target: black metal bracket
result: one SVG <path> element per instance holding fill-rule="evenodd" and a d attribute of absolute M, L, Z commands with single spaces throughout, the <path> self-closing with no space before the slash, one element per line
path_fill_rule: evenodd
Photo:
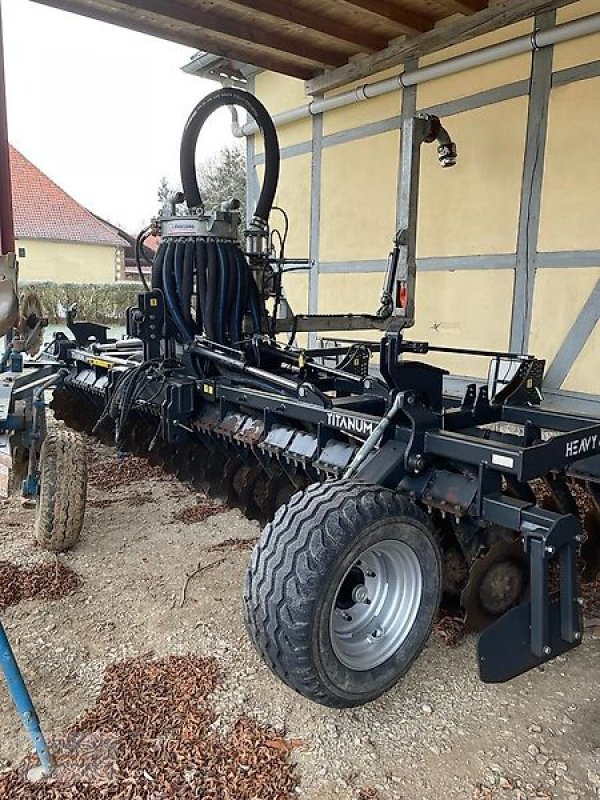
<path fill-rule="evenodd" d="M 75 321 L 77 313 L 77 305 L 73 304 L 66 310 L 66 323 L 68 328 L 73 335 L 76 341 L 79 346 L 86 346 L 92 340 L 99 344 L 105 344 L 109 342 L 108 335 L 109 326 L 91 322 L 83 321 Z"/>
<path fill-rule="evenodd" d="M 138 306 L 129 308 L 127 312 L 127 335 L 141 339 L 143 343 L 145 360 L 152 360 L 161 357 L 161 346 L 164 338 L 165 320 L 165 311 L 163 294 L 159 289 L 138 294 Z"/>
<path fill-rule="evenodd" d="M 529 560 L 530 582 L 530 601 L 510 611 L 481 636 L 479 650 L 481 680 L 488 682 L 506 681 L 549 659 L 578 645 L 582 637 L 582 617 L 576 566 L 577 547 L 584 539 L 579 520 L 573 514 L 561 515 L 520 500 L 502 495 L 484 498 L 483 517 L 490 522 L 519 531 Z M 550 564 L 553 560 L 558 563 L 558 597 L 554 601 L 550 578 Z M 506 650 L 508 626 L 512 626 L 512 644 L 508 655 Z"/>

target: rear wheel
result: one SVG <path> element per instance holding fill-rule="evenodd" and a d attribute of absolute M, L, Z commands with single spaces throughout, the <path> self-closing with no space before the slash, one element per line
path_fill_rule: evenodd
<path fill-rule="evenodd" d="M 74 546 L 78 540 L 82 528 L 85 510 L 87 487 L 87 468 L 85 446 L 83 439 L 79 434 L 61 425 L 52 425 L 42 444 L 40 456 L 40 487 L 36 507 L 35 536 L 39 546 L 51 551 L 64 551 Z"/>
<path fill-rule="evenodd" d="M 442 580 L 441 554 L 427 515 L 405 497 L 381 487 L 340 480 L 311 486 L 296 494 L 265 529 L 255 548 L 246 581 L 245 597 L 246 623 L 253 642 L 273 672 L 296 691 L 314 701 L 334 707 L 351 707 L 371 701 L 391 687 L 410 667 L 429 637 L 440 599 Z"/>

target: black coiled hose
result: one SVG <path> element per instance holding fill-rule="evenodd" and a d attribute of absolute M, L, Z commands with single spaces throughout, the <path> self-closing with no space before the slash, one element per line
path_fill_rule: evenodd
<path fill-rule="evenodd" d="M 163 292 L 167 313 L 178 339 L 183 342 L 190 342 L 196 334 L 204 332 L 210 340 L 223 344 L 238 344 L 242 338 L 244 317 L 249 311 L 254 333 L 263 333 L 267 330 L 265 305 L 245 257 L 237 244 L 230 242 L 178 238 L 161 244 L 154 262 L 152 272 L 152 287 Z M 280 162 L 279 146 L 275 127 L 265 107 L 252 94 L 235 88 L 224 88 L 209 95 L 199 102 L 188 119 L 182 137 L 180 155 L 181 177 L 186 203 L 191 210 L 202 207 L 195 166 L 195 153 L 198 137 L 207 118 L 220 107 L 238 105 L 247 110 L 262 132 L 265 144 L 265 171 L 263 183 L 253 218 L 254 224 L 266 226 L 273 202 L 279 176 Z M 196 289 L 195 302 L 195 318 L 191 311 L 195 285 Z"/>
<path fill-rule="evenodd" d="M 218 90 L 208 95 L 199 102 L 192 112 L 186 123 L 181 141 L 180 158 L 181 176 L 185 200 L 189 208 L 194 209 L 203 205 L 198 185 L 195 163 L 195 151 L 199 134 L 207 118 L 218 108 L 226 106 L 240 106 L 248 112 L 260 129 L 264 138 L 265 160 L 264 180 L 254 214 L 255 219 L 266 224 L 272 207 L 279 177 L 280 163 L 279 143 L 275 127 L 269 113 L 260 101 L 253 95 L 237 88 L 230 87 Z"/>

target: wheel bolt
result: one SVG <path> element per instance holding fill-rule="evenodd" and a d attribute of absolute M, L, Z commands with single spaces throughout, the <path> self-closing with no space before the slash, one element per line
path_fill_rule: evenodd
<path fill-rule="evenodd" d="M 366 604 L 370 603 L 366 587 L 362 584 L 355 586 L 352 592 L 352 598 L 355 603 L 364 603 Z"/>

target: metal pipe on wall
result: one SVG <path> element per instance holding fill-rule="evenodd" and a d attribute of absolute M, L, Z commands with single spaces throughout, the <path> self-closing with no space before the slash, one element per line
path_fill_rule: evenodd
<path fill-rule="evenodd" d="M 326 98 L 316 99 L 304 106 L 300 106 L 273 116 L 277 128 L 294 122 L 359 102 L 404 88 L 451 75 L 473 68 L 537 50 L 541 48 L 600 32 L 600 12 L 589 16 L 560 25 L 545 31 L 537 31 L 517 38 L 445 60 L 438 63 L 405 71 L 396 76 L 366 84 L 351 90 Z M 256 133 L 258 129 L 252 121 L 241 126 L 233 125 L 233 133 L 237 136 L 248 136 Z"/>

